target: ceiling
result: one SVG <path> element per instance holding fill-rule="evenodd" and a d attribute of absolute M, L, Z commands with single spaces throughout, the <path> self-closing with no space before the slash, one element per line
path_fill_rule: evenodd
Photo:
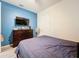
<path fill-rule="evenodd" d="M 29 10 L 36 13 L 41 11 L 51 6 L 52 5 L 53 5 L 59 2 L 60 1 L 62 0 L 1 0 L 7 2 L 16 6 Z"/>

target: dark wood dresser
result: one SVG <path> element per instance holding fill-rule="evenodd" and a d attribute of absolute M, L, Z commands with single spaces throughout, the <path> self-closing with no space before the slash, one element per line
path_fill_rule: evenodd
<path fill-rule="evenodd" d="M 31 29 L 27 29 L 25 30 L 13 30 L 13 47 L 16 47 L 19 43 L 20 41 L 26 39 L 34 37 L 33 36 L 33 30 Z"/>

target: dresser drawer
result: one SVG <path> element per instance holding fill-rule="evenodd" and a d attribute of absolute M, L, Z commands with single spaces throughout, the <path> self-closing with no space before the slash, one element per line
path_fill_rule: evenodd
<path fill-rule="evenodd" d="M 19 43 L 21 40 L 28 39 L 33 37 L 33 30 L 31 29 L 27 30 L 13 30 L 13 47 L 16 47 Z"/>

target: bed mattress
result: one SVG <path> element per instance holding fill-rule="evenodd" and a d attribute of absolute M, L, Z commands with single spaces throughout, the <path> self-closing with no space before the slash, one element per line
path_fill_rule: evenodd
<path fill-rule="evenodd" d="M 72 41 L 65 40 L 57 38 L 44 35 L 43 36 L 32 38 L 24 40 L 20 42 L 16 49 L 16 53 L 17 57 L 24 58 L 76 58 L 77 56 L 77 43 Z"/>

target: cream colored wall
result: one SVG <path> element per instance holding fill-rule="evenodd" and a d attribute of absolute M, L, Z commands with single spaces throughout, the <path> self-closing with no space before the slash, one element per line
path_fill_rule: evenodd
<path fill-rule="evenodd" d="M 56 37 L 62 38 L 68 40 L 79 42 L 79 0 L 62 0 L 62 1 L 50 7 L 45 10 L 42 11 L 38 13 L 38 28 L 40 28 L 40 35 L 47 35 L 45 34 L 50 35 Z"/>

